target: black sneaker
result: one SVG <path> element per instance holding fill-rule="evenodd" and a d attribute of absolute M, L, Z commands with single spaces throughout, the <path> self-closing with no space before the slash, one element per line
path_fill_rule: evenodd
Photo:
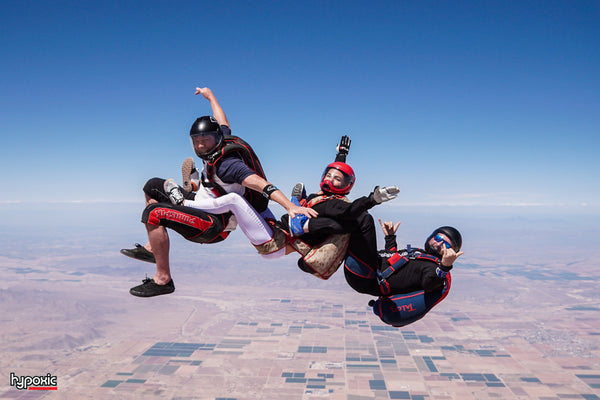
<path fill-rule="evenodd" d="M 141 285 L 134 287 L 130 289 L 130 294 L 140 297 L 150 297 L 172 293 L 175 289 L 174 284 L 172 278 L 166 285 L 161 285 L 157 284 L 154 280 L 150 278 L 146 278 Z"/>
<path fill-rule="evenodd" d="M 156 263 L 155 259 L 154 254 L 146 249 L 141 245 L 139 243 L 135 243 L 135 248 L 131 249 L 121 249 L 120 252 L 122 254 L 135 259 L 152 263 Z"/>

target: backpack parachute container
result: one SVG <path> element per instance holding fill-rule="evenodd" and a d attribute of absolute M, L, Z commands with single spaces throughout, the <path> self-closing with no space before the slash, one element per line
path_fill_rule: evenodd
<path fill-rule="evenodd" d="M 223 138 L 223 146 L 213 153 L 203 158 L 205 162 L 205 174 L 206 180 L 202 182 L 206 187 L 213 188 L 218 191 L 221 196 L 227 193 L 216 183 L 214 178 L 217 167 L 224 156 L 233 153 L 240 155 L 246 165 L 258 175 L 266 180 L 266 177 L 257 155 L 249 144 L 239 137 L 231 135 L 225 135 Z M 245 187 L 244 197 L 258 213 L 265 211 L 268 207 L 269 199 L 263 196 L 262 194 Z"/>
<path fill-rule="evenodd" d="M 443 300 L 448 295 L 451 284 L 451 276 L 449 272 L 446 276 L 446 281 L 443 288 L 432 292 L 417 291 L 406 294 L 401 294 L 389 296 L 382 296 L 377 300 L 368 304 L 372 306 L 373 312 L 385 323 L 397 327 L 403 327 L 419 320 L 425 316 L 429 311 Z"/>

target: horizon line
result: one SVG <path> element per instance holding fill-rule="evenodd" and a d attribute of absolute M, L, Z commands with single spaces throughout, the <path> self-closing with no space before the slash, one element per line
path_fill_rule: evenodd
<path fill-rule="evenodd" d="M 585 202 L 577 204 L 557 203 L 508 202 L 489 203 L 471 202 L 426 202 L 398 203 L 396 202 L 391 204 L 389 203 L 384 204 L 384 208 L 391 207 L 483 207 L 502 207 L 525 208 L 543 208 L 547 207 L 556 208 L 563 208 L 568 207 L 582 209 L 590 209 L 599 208 L 599 205 L 586 203 Z M 120 200 L 109 199 L 91 200 L 86 200 L 80 199 L 78 200 L 50 200 L 42 202 L 35 200 L 0 200 L 0 205 L 37 204 L 129 204 L 143 204 L 143 200 L 138 199 Z"/>

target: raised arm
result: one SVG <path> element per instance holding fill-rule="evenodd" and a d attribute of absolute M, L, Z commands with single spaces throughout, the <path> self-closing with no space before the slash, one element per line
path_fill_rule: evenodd
<path fill-rule="evenodd" d="M 401 221 L 398 221 L 395 225 L 392 221 L 388 221 L 384 222 L 380 219 L 378 219 L 379 222 L 383 232 L 385 236 L 388 236 L 395 235 L 397 230 L 401 223 Z"/>
<path fill-rule="evenodd" d="M 380 218 L 379 221 L 380 225 L 385 236 L 385 251 L 396 251 L 397 249 L 396 232 L 398 228 L 401 223 L 401 220 L 395 224 L 391 221 L 382 222 Z"/>
<path fill-rule="evenodd" d="M 209 101 L 212 109 L 214 118 L 217 120 L 220 125 L 225 125 L 231 127 L 224 112 L 210 88 L 204 87 L 205 88 L 196 87 L 195 95 L 201 94 L 205 98 Z"/>
<path fill-rule="evenodd" d="M 348 154 L 351 142 L 351 141 L 349 137 L 344 135 L 341 139 L 339 144 L 336 148 L 336 156 L 335 161 L 338 162 L 346 162 L 346 157 Z"/>

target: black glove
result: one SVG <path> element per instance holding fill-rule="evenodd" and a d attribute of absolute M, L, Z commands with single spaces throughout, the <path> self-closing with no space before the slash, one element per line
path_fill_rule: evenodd
<path fill-rule="evenodd" d="M 348 136 L 344 135 L 341 139 L 339 144 L 336 148 L 337 152 L 337 155 L 345 155 L 343 156 L 348 155 L 351 142 L 350 138 Z"/>

